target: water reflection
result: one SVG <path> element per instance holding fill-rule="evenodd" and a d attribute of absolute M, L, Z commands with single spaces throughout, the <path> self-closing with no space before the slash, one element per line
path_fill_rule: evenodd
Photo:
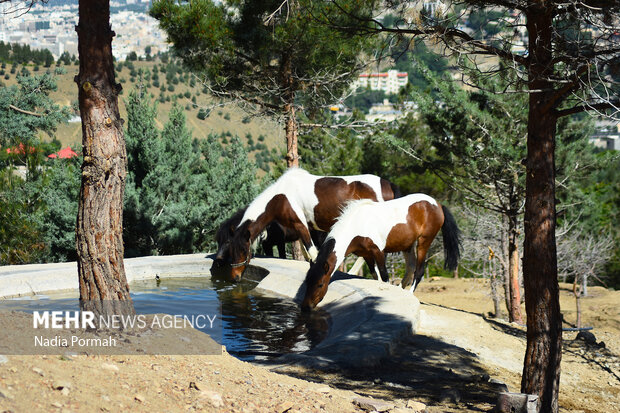
<path fill-rule="evenodd" d="M 210 279 L 202 277 L 190 278 L 173 278 L 135 282 L 131 284 L 131 293 L 136 311 L 143 314 L 162 313 L 188 315 L 199 313 L 206 300 L 218 299 L 221 305 L 223 330 L 222 343 L 230 354 L 247 361 L 265 361 L 286 353 L 307 351 L 317 345 L 327 334 L 329 322 L 328 314 L 319 310 L 302 314 L 298 304 L 287 298 L 266 295 L 255 290 L 257 283 L 265 274 L 250 271 L 241 282 L 235 284 L 219 279 Z M 36 299 L 0 300 L 0 310 L 40 311 L 71 311 L 80 309 L 76 295 L 69 297 L 51 294 L 47 296 L 37 296 Z M 183 303 L 183 308 L 179 308 L 179 301 Z"/>

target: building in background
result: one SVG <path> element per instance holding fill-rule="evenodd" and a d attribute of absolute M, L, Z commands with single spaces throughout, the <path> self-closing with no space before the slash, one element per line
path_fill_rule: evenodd
<path fill-rule="evenodd" d="M 359 75 L 357 79 L 353 82 L 352 87 L 354 90 L 360 88 L 369 88 L 372 90 L 383 90 L 387 95 L 396 94 L 400 91 L 401 88 L 407 85 L 408 81 L 408 73 L 395 70 L 388 70 L 387 72 L 377 73 L 364 73 Z"/>

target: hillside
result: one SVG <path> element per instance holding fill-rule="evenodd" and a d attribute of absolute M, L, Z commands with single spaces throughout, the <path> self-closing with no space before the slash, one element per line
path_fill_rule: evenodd
<path fill-rule="evenodd" d="M 117 80 L 123 89 L 119 98 L 119 106 L 122 118 L 127 119 L 125 100 L 131 90 L 138 86 L 140 70 L 151 75 L 155 66 L 158 70 L 159 87 L 154 86 L 153 81 L 144 82 L 157 102 L 157 124 L 161 129 L 168 119 L 168 114 L 175 99 L 186 108 L 187 124 L 192 130 L 194 137 L 202 139 L 211 134 L 220 134 L 228 132 L 233 135 L 237 135 L 245 140 L 246 134 L 251 134 L 255 142 L 261 134 L 265 137 L 263 142 L 270 152 L 284 147 L 284 130 L 278 123 L 271 119 L 254 117 L 249 118 L 247 113 L 237 105 L 224 102 L 218 102 L 202 91 L 200 83 L 192 79 L 193 75 L 183 70 L 176 64 L 163 64 L 160 60 L 150 62 L 144 61 L 129 62 L 133 70 L 124 63 L 120 63 L 120 70 L 117 70 Z M 77 87 L 74 81 L 79 69 L 78 64 L 62 65 L 67 73 L 57 76 L 58 89 L 51 97 L 60 104 L 77 106 Z M 56 136 L 63 146 L 79 147 L 81 143 L 81 126 L 77 111 L 73 120 L 59 127 Z M 7 64 L 3 70 L 0 85 L 12 85 L 16 83 L 16 75 L 22 67 L 17 67 L 15 73 L 11 73 L 11 66 Z M 167 73 L 161 71 L 162 66 L 171 71 L 180 70 L 167 80 Z M 33 74 L 44 73 L 45 69 L 41 68 L 35 73 L 33 65 L 27 65 L 28 70 Z M 211 112 L 203 120 L 198 117 L 201 110 Z"/>

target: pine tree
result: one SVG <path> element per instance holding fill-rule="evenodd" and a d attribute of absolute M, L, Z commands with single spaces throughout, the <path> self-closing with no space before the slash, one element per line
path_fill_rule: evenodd
<path fill-rule="evenodd" d="M 358 56 L 365 42 L 362 37 L 340 34 L 328 27 L 314 24 L 314 18 L 322 16 L 326 8 L 337 8 L 337 5 L 316 6 L 314 1 L 297 0 L 286 3 L 286 10 L 278 7 L 284 4 L 277 0 L 247 0 L 219 4 L 210 0 L 201 0 L 180 4 L 172 0 L 160 0 L 153 4 L 150 14 L 159 20 L 169 39 L 175 46 L 174 50 L 188 66 L 205 77 L 212 91 L 224 98 L 238 99 L 258 108 L 260 112 L 284 118 L 287 146 L 287 166 L 298 166 L 298 125 L 297 112 L 323 106 L 339 95 L 358 67 Z M 359 2 L 346 0 L 343 7 L 363 7 Z"/>

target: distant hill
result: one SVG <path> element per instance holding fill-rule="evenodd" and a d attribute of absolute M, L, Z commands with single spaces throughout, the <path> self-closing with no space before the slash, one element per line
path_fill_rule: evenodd
<path fill-rule="evenodd" d="M 285 144 L 283 127 L 271 119 L 251 117 L 237 105 L 225 102 L 216 102 L 205 92 L 197 79 L 178 64 L 174 63 L 164 63 L 159 60 L 153 61 L 133 61 L 117 64 L 117 81 L 124 87 L 118 100 L 122 119 L 127 119 L 125 101 L 129 91 L 138 86 L 141 75 L 143 86 L 147 88 L 157 102 L 157 126 L 161 129 L 168 119 L 168 114 L 175 100 L 186 109 L 187 122 L 195 138 L 204 139 L 210 134 L 238 135 L 253 154 L 269 163 L 269 157 L 277 157 Z M 58 90 L 52 94 L 52 98 L 61 105 L 72 105 L 76 110 L 72 121 L 59 127 L 56 136 L 63 146 L 70 145 L 80 150 L 81 142 L 81 125 L 77 105 L 77 87 L 74 79 L 79 69 L 78 64 L 62 65 L 65 70 L 65 74 L 57 76 Z M 0 84 L 10 85 L 16 83 L 16 73 L 20 72 L 21 66 L 14 73 L 10 73 L 11 65 L 7 64 L 0 79 Z M 34 65 L 29 65 L 28 68 L 32 74 L 44 73 L 46 69 L 42 66 L 34 73 Z M 157 76 L 152 75 L 157 68 Z M 225 144 L 227 137 L 222 137 Z M 53 65 L 52 70 L 57 66 Z"/>

